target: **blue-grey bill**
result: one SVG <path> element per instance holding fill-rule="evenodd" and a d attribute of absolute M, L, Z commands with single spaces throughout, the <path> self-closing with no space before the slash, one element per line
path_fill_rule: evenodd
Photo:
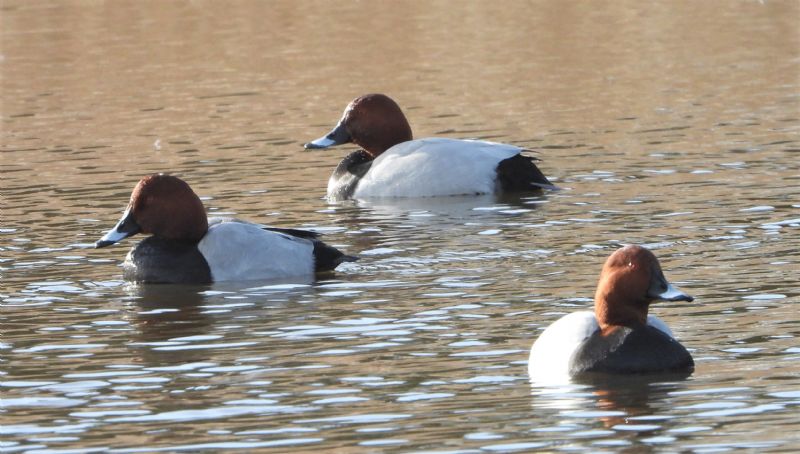
<path fill-rule="evenodd" d="M 112 245 L 113 244 L 138 232 L 138 228 L 132 231 L 127 231 L 129 232 L 122 231 L 123 226 L 128 220 L 129 214 L 129 210 L 126 210 L 123 214 L 119 222 L 100 239 L 95 244 L 95 248 L 100 248 Z"/>
<path fill-rule="evenodd" d="M 658 295 L 659 299 L 667 301 L 683 301 L 692 302 L 694 298 L 691 296 L 679 290 L 667 282 L 667 287 L 665 291 L 662 292 Z"/>
<path fill-rule="evenodd" d="M 330 138 L 327 135 L 317 139 L 308 143 L 304 144 L 304 148 L 309 149 L 317 149 L 326 148 L 336 144 L 336 141 Z"/>

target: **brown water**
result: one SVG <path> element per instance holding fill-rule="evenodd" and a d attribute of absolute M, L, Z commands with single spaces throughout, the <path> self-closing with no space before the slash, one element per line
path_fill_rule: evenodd
<path fill-rule="evenodd" d="M 725 451 L 740 448 L 789 451 L 800 449 L 800 162 L 800 2 L 794 1 L 624 2 L 35 2 L 4 0 L 0 3 L 2 102 L 2 217 L 0 249 L 0 448 L 3 452 L 265 450 L 275 451 L 460 452 L 535 450 Z M 324 231 L 326 241 L 362 258 L 314 285 L 130 286 L 121 281 L 120 263 L 133 241 L 98 251 L 90 247 L 117 219 L 139 177 L 160 170 L 188 179 L 213 214 L 227 214 L 280 226 L 302 226 Z M 329 173 L 350 148 L 310 153 L 301 144 L 330 130 L 350 98 L 373 91 L 387 92 L 404 107 L 417 136 L 479 137 L 526 146 L 539 152 L 542 170 L 565 190 L 540 197 L 470 198 L 331 205 L 322 198 Z M 664 303 L 652 307 L 692 352 L 698 366 L 691 378 L 655 377 L 545 389 L 528 384 L 526 354 L 538 331 L 564 313 L 589 306 L 602 260 L 620 243 L 645 243 L 655 250 L 670 281 L 697 298 L 694 303 Z"/>

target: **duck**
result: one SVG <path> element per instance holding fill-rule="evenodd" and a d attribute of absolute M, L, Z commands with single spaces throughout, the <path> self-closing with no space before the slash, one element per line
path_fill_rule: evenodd
<path fill-rule="evenodd" d="M 593 373 L 612 374 L 691 373 L 694 369 L 694 361 L 687 349 L 676 340 L 671 330 L 661 319 L 648 313 L 649 305 L 655 301 L 679 301 L 692 302 L 694 298 L 676 288 L 668 282 L 654 253 L 645 247 L 637 245 L 627 245 L 613 252 L 604 263 L 594 297 L 594 311 L 577 311 L 564 316 L 547 327 L 532 345 L 528 363 L 528 371 L 532 381 L 558 381 Z"/>
<path fill-rule="evenodd" d="M 521 154 L 528 150 L 512 145 L 480 140 L 465 140 L 446 138 L 431 138 L 413 139 L 410 125 L 398 104 L 386 94 L 374 93 L 358 97 L 348 104 L 340 120 L 328 134 L 303 145 L 307 149 L 321 149 L 352 142 L 362 148 L 346 156 L 338 165 L 327 183 L 327 198 L 331 200 L 385 198 L 422 197 L 525 192 L 540 192 L 544 189 L 557 189 L 534 164 L 535 158 Z"/>
<path fill-rule="evenodd" d="M 266 227 L 232 218 L 208 218 L 202 201 L 186 182 L 176 176 L 160 173 L 143 177 L 132 191 L 129 203 L 118 223 L 95 243 L 95 248 L 104 248 L 139 233 L 151 235 L 131 248 L 123 264 L 123 277 L 129 281 L 148 283 L 202 284 L 225 281 L 312 279 L 318 273 L 334 270 L 339 264 L 357 259 L 321 242 L 315 232 L 297 229 Z"/>

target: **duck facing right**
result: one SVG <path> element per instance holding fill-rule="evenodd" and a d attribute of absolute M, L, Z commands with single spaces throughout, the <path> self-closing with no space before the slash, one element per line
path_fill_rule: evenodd
<path fill-rule="evenodd" d="M 648 314 L 650 304 L 656 301 L 681 301 L 692 302 L 694 298 L 673 287 L 666 279 L 656 256 L 647 248 L 636 245 L 628 245 L 617 250 L 608 257 L 601 272 L 594 300 L 594 311 L 579 311 L 564 316 L 545 329 L 532 346 L 528 365 L 529 375 L 533 381 L 549 381 L 555 378 L 569 378 L 592 372 L 616 374 L 673 373 L 692 373 L 695 363 L 685 347 L 679 343 L 665 323 L 656 316 Z"/>

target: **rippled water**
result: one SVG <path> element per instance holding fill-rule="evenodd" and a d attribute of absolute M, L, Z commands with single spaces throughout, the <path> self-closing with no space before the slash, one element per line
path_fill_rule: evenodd
<path fill-rule="evenodd" d="M 164 2 L 56 3 L 7 0 L 0 4 L 2 27 L 2 186 L 0 322 L 0 448 L 3 452 L 265 450 L 492 452 L 496 451 L 656 449 L 698 451 L 800 449 L 800 278 L 800 47 L 798 2 L 577 2 L 493 3 Z M 249 283 L 191 287 L 124 284 L 119 266 L 132 241 L 100 251 L 90 247 L 117 219 L 139 177 L 154 171 L 176 172 L 192 184 L 212 214 L 228 214 L 280 226 L 301 226 L 325 232 L 325 240 L 362 258 L 313 283 Z M 478 137 L 518 144 L 537 150 L 544 173 L 565 190 L 538 197 L 474 198 L 330 204 L 322 198 L 329 173 L 347 151 L 303 152 L 301 144 L 329 130 L 350 98 L 372 91 L 387 92 L 404 107 L 417 136 Z M 602 260 L 620 243 L 643 243 L 655 250 L 669 279 L 696 298 L 694 303 L 660 303 L 652 307 L 692 352 L 698 366 L 691 377 L 655 376 L 580 383 L 557 388 L 532 387 L 526 375 L 527 352 L 539 330 L 565 313 L 589 306 Z"/>

